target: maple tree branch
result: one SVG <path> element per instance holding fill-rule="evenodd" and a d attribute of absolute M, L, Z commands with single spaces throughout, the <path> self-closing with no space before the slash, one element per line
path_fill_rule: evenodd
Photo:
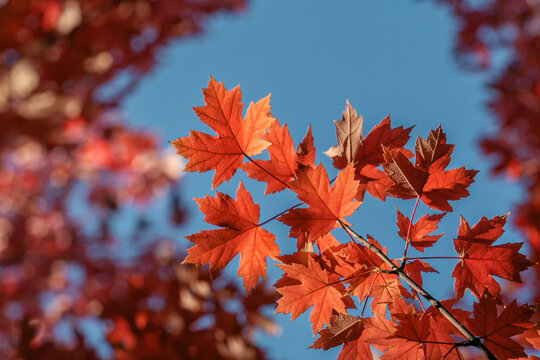
<path fill-rule="evenodd" d="M 357 239 L 362 244 L 375 254 L 392 269 L 392 273 L 396 274 L 414 290 L 421 295 L 427 300 L 468 340 L 465 342 L 458 345 L 459 346 L 474 346 L 478 349 L 490 360 L 497 360 L 494 354 L 482 343 L 480 339 L 474 335 L 462 324 L 436 299 L 413 280 L 399 267 L 378 248 L 374 245 L 370 243 L 365 239 L 340 220 L 338 220 L 343 229 L 350 235 Z"/>

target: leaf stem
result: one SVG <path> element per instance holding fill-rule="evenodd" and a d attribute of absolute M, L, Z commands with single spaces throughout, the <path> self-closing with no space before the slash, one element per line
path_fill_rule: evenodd
<path fill-rule="evenodd" d="M 378 256 L 383 262 L 390 266 L 393 272 L 397 275 L 414 290 L 421 295 L 427 300 L 468 340 L 467 342 L 468 346 L 474 346 L 478 349 L 490 360 L 497 360 L 494 354 L 489 351 L 477 336 L 475 336 L 462 324 L 435 298 L 413 280 L 399 267 L 379 249 L 354 231 L 347 225 L 341 221 L 338 222 L 347 233 L 355 238 L 363 245 Z"/>
<path fill-rule="evenodd" d="M 401 266 L 402 267 L 405 265 L 406 261 L 406 257 L 408 248 L 411 240 L 410 239 L 410 232 L 414 218 L 419 202 L 421 196 L 417 196 L 417 197 L 412 213 L 409 223 L 409 224 L 406 237 L 406 244 L 404 249 L 403 258 L 403 262 Z"/>
<path fill-rule="evenodd" d="M 406 260 L 414 260 L 431 259 L 461 259 L 460 257 L 446 256 L 427 256 L 425 257 L 410 257 L 403 259 Z"/>
<path fill-rule="evenodd" d="M 297 204 L 284 210 L 272 217 L 268 219 L 263 222 L 258 224 L 259 227 L 264 225 L 269 222 L 275 219 L 284 214 L 290 210 L 300 206 L 305 203 L 301 202 Z"/>

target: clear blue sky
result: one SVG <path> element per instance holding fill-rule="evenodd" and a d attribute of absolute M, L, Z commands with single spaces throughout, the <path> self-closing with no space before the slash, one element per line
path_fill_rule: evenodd
<path fill-rule="evenodd" d="M 452 204 L 456 211 L 444 217 L 442 229 L 445 233 L 438 246 L 427 254 L 454 256 L 452 241 L 456 234 L 460 213 L 473 224 L 483 215 L 490 217 L 507 213 L 520 194 L 519 187 L 491 179 L 488 172 L 489 162 L 478 152 L 477 139 L 493 127 L 493 121 L 484 106 L 488 94 L 483 85 L 487 77 L 460 70 L 451 52 L 456 24 L 444 8 L 429 1 L 364 0 L 360 1 L 252 1 L 245 13 L 216 16 L 208 21 L 205 33 L 191 39 L 179 41 L 163 51 L 156 69 L 122 105 L 130 122 L 157 132 L 164 142 L 188 135 L 190 129 L 208 132 L 190 108 L 202 104 L 201 88 L 206 86 L 210 74 L 229 88 L 241 83 L 244 106 L 272 92 L 272 114 L 282 122 L 287 122 L 296 144 L 301 139 L 310 123 L 318 150 L 317 161 L 327 166 L 331 164 L 322 153 L 336 142 L 332 119 L 339 119 L 347 98 L 364 117 L 364 135 L 388 113 L 394 126 L 416 126 L 412 133 L 413 140 L 418 135 L 425 137 L 430 129 L 442 124 L 449 141 L 456 144 L 452 165 L 482 170 L 470 188 L 472 197 Z M 259 344 L 268 349 L 269 357 L 275 359 L 298 359 L 307 356 L 314 360 L 336 358 L 337 351 L 307 350 L 313 340 L 306 313 L 292 323 L 288 315 L 273 316 L 282 328 L 281 337 L 259 337 Z M 395 204 L 405 214 L 410 214 L 413 203 L 391 200 L 385 203 L 368 199 L 350 219 L 358 233 L 370 234 L 390 249 L 390 253 L 399 256 L 403 243 L 396 237 Z M 190 209 L 190 221 L 174 236 L 187 246 L 183 236 L 207 227 L 191 199 L 210 194 L 210 179 L 213 174 L 187 173 L 182 183 L 183 196 Z M 291 193 L 284 192 L 262 202 L 263 185 L 248 180 L 247 186 L 261 206 L 262 220 L 297 202 Z M 456 262 L 445 260 L 433 264 L 442 273 L 427 280 L 426 287 L 439 297 L 448 297 L 454 284 L 448 273 Z M 278 243 L 283 250 L 293 251 L 295 240 L 287 238 L 287 228 L 276 223 L 266 228 L 278 236 Z M 233 195 L 238 184 L 234 177 L 232 185 L 225 184 L 216 189 Z M 518 241 L 517 233 L 509 231 L 502 238 L 506 241 Z M 281 274 L 273 268 L 267 276 L 272 284 Z M 226 272 L 235 277 L 237 258 Z M 426 206 L 420 206 L 417 219 L 427 211 Z M 328 166 L 332 178 L 336 170 Z"/>

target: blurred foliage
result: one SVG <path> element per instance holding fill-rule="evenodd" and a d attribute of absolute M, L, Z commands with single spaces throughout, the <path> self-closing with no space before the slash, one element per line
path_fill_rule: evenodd
<path fill-rule="evenodd" d="M 228 280 L 179 264 L 181 256 L 173 241 L 159 231 L 143 211 L 128 211 L 128 220 L 122 219 L 122 236 L 112 230 L 114 220 L 134 204 L 145 206 L 158 195 L 166 193 L 171 202 L 164 221 L 170 228 L 183 224 L 185 213 L 179 200 L 177 186 L 182 166 L 176 156 L 160 149 L 161 140 L 146 132 L 139 131 L 123 123 L 117 108 L 119 102 L 155 65 L 160 49 L 171 41 L 200 31 L 206 17 L 220 11 L 240 11 L 244 5 L 243 0 L 172 1 L 166 0 L 3 0 L 0 4 L 0 356 L 4 359 L 83 359 L 106 358 L 129 359 L 261 359 L 264 355 L 252 342 L 253 330 L 258 327 L 275 332 L 275 325 L 259 313 L 260 306 L 273 303 L 274 295 L 260 286 L 248 296 Z M 118 250 L 126 245 L 133 251 L 127 259 Z"/>

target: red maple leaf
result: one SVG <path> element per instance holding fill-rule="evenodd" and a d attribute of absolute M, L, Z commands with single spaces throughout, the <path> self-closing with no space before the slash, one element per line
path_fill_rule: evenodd
<path fill-rule="evenodd" d="M 381 356 L 381 360 L 399 359 L 406 360 L 441 359 L 458 359 L 457 351 L 454 345 L 454 341 L 450 336 L 446 319 L 439 319 L 433 321 L 432 312 L 417 312 L 412 305 L 407 305 L 403 299 L 397 298 L 390 313 L 392 318 L 397 324 L 387 319 L 381 314 L 376 314 L 374 318 L 366 319 L 364 339 L 375 346 L 385 353 Z"/>
<path fill-rule="evenodd" d="M 199 118 L 217 133 L 218 137 L 195 131 L 190 131 L 190 136 L 181 138 L 171 142 L 175 147 L 178 153 L 189 160 L 185 167 L 185 171 L 196 171 L 203 172 L 211 170 L 216 171 L 212 181 L 212 188 L 216 187 L 233 176 L 237 168 L 241 165 L 244 155 L 249 156 L 258 154 L 269 146 L 269 142 L 261 138 L 275 119 L 270 114 L 270 95 L 260 100 L 256 103 L 250 103 L 243 120 L 241 114 L 242 110 L 241 95 L 239 85 L 228 92 L 221 82 L 217 82 L 210 77 L 208 88 L 203 90 L 205 105 L 193 108 Z"/>
<path fill-rule="evenodd" d="M 467 288 L 479 299 L 486 288 L 495 298 L 500 298 L 501 287 L 492 276 L 501 277 L 514 282 L 521 282 L 520 272 L 532 265 L 519 251 L 523 243 L 508 243 L 500 245 L 491 245 L 502 233 L 502 226 L 506 220 L 506 216 L 497 216 L 489 220 L 484 217 L 471 229 L 466 221 L 462 216 L 458 233 L 458 238 L 454 240 L 454 246 L 460 258 L 451 275 L 455 278 L 455 291 L 457 299 L 461 298 Z"/>
<path fill-rule="evenodd" d="M 404 153 L 385 149 L 384 155 L 386 161 L 382 166 L 387 175 L 395 184 L 386 191 L 392 196 L 404 199 L 419 198 L 429 207 L 442 211 L 453 211 L 448 201 L 458 200 L 469 195 L 467 188 L 474 181 L 474 177 L 478 171 L 474 170 L 467 170 L 463 167 L 449 170 L 444 170 L 450 159 L 450 154 L 453 147 L 446 144 L 445 134 L 439 128 L 435 131 L 431 131 L 426 140 L 421 139 L 417 140 L 416 161 L 416 166 L 412 164 Z"/>
<path fill-rule="evenodd" d="M 352 214 L 361 203 L 353 200 L 357 191 L 358 181 L 354 180 L 354 169 L 351 164 L 344 170 L 339 173 L 332 188 L 325 170 L 321 164 L 314 168 L 307 166 L 296 171 L 296 180 L 290 183 L 291 189 L 296 193 L 298 198 L 307 204 L 308 208 L 290 210 L 278 219 L 285 224 L 291 226 L 290 237 L 299 237 L 308 234 L 307 240 L 313 241 L 326 234 L 332 230 L 338 221 L 344 221 L 344 218 Z"/>
<path fill-rule="evenodd" d="M 362 246 L 350 242 L 339 251 L 338 255 L 352 265 L 355 271 L 349 274 L 346 281 L 349 285 L 345 294 L 355 294 L 361 303 L 367 297 L 372 297 L 371 306 L 372 312 L 384 314 L 386 308 L 392 305 L 394 299 L 399 295 L 404 293 L 405 289 L 400 285 L 396 275 L 383 273 L 381 270 L 390 270 L 389 266 L 385 263 L 375 254 Z M 380 245 L 372 238 L 368 234 L 368 241 L 379 248 L 386 254 L 386 249 L 381 249 Z"/>
<path fill-rule="evenodd" d="M 199 206 L 200 211 L 206 215 L 204 220 L 208 223 L 222 227 L 222 229 L 206 230 L 185 237 L 196 245 L 187 250 L 188 255 L 182 263 L 204 264 L 208 263 L 212 272 L 220 270 L 230 262 L 237 254 L 241 253 L 238 275 L 243 278 L 243 283 L 247 292 L 256 286 L 259 277 L 265 278 L 266 268 L 266 257 L 276 258 L 279 254 L 279 248 L 274 242 L 275 236 L 258 226 L 259 216 L 259 205 L 253 203 L 251 196 L 240 181 L 236 200 L 225 194 L 218 192 L 215 198 L 207 196 L 200 199 L 195 199 Z"/>
<path fill-rule="evenodd" d="M 440 125 L 436 130 L 431 130 L 426 139 L 424 139 L 419 136 L 417 138 L 415 148 L 415 165 L 420 168 L 433 171 L 435 170 L 444 169 L 450 161 L 450 156 L 453 150 L 454 146 L 453 144 L 446 144 L 446 135 L 442 130 Z"/>
<path fill-rule="evenodd" d="M 502 360 L 519 357 L 526 357 L 523 346 L 510 337 L 523 333 L 526 329 L 531 328 L 533 324 L 530 319 L 534 313 L 533 307 L 526 305 L 518 306 L 515 300 L 508 304 L 500 313 L 497 308 L 497 299 L 485 291 L 479 299 L 479 302 L 474 304 L 473 318 L 468 320 L 467 324 L 471 332 L 482 339 L 484 344 L 497 358 Z"/>
<path fill-rule="evenodd" d="M 324 329 L 319 331 L 320 337 L 309 347 L 311 348 L 327 350 L 337 346 L 344 345 L 338 356 L 337 360 L 362 359 L 373 359 L 372 354 L 368 343 L 362 339 L 362 333 L 364 329 L 362 318 L 349 315 L 338 314 L 331 317 L 331 324 Z"/>
<path fill-rule="evenodd" d="M 439 272 L 428 264 L 420 260 L 414 260 L 414 261 L 406 263 L 404 270 L 409 277 L 415 282 L 422 287 L 423 283 L 421 272 L 434 272 L 438 273 Z"/>
<path fill-rule="evenodd" d="M 366 190 L 373 196 L 384 200 L 385 195 L 381 188 L 387 189 L 392 183 L 376 168 L 384 161 L 382 146 L 392 149 L 399 148 L 407 154 L 411 154 L 408 150 L 402 149 L 408 140 L 412 127 L 405 129 L 401 127 L 392 129 L 388 115 L 363 138 L 362 133 L 363 117 L 357 115 L 356 111 L 347 101 L 345 110 L 342 115 L 341 121 L 334 121 L 338 143 L 324 153 L 333 159 L 333 166 L 339 169 L 343 169 L 352 162 L 355 166 L 355 179 L 360 180 L 360 186 L 358 190 L 357 200 L 362 200 Z M 368 166 L 372 168 L 366 170 Z"/>
<path fill-rule="evenodd" d="M 407 232 L 409 236 L 410 243 L 414 248 L 422 252 L 423 252 L 425 248 L 433 245 L 443 234 L 435 235 L 426 235 L 436 230 L 441 219 L 446 214 L 435 214 L 431 215 L 427 214 L 422 217 L 415 223 L 410 226 L 410 218 L 404 216 L 396 207 L 397 218 L 398 234 L 403 240 L 407 241 Z M 409 225 L 411 230 L 408 233 Z"/>
<path fill-rule="evenodd" d="M 277 302 L 277 307 L 275 313 L 291 314 L 291 320 L 293 320 L 313 305 L 309 319 L 312 324 L 312 329 L 314 334 L 326 324 L 329 324 L 332 312 L 346 314 L 346 304 L 343 299 L 344 287 L 339 281 L 339 277 L 324 270 L 313 258 L 308 258 L 308 267 L 298 264 L 287 265 L 287 264 L 278 265 L 286 274 L 288 278 L 298 281 L 300 283 L 278 288 L 276 289 L 282 296 Z"/>

